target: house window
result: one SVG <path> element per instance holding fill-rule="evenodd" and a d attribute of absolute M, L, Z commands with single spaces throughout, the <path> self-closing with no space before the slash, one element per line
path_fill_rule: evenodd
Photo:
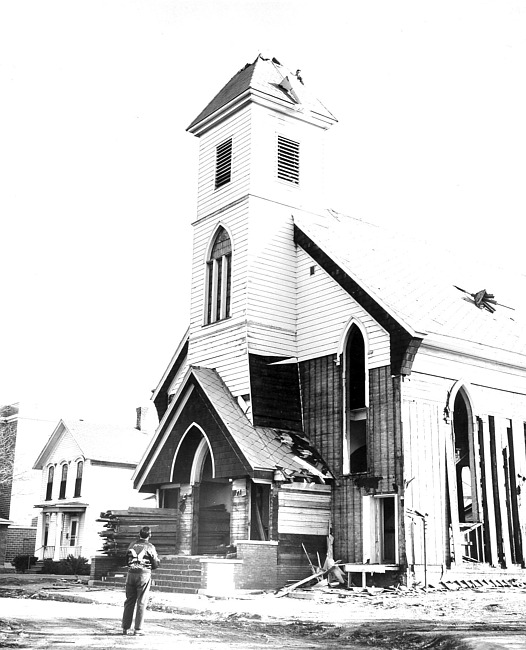
<path fill-rule="evenodd" d="M 298 185 L 299 183 L 299 143 L 291 140 L 282 136 L 278 136 L 277 167 L 277 173 L 278 179 L 283 180 Z"/>
<path fill-rule="evenodd" d="M 54 466 L 50 466 L 48 470 L 47 482 L 46 491 L 46 496 L 45 500 L 48 501 L 52 499 L 53 480 L 54 478 Z"/>
<path fill-rule="evenodd" d="M 81 490 L 83 470 L 83 461 L 78 461 L 77 466 L 77 470 L 75 484 L 74 497 L 80 497 L 81 495 Z"/>
<path fill-rule="evenodd" d="M 230 317 L 231 274 L 231 242 L 227 232 L 223 227 L 220 227 L 217 232 L 207 265 L 205 313 L 205 324 L 209 324 Z"/>
<path fill-rule="evenodd" d="M 65 498 L 66 490 L 67 478 L 68 468 L 67 464 L 63 464 L 65 465 L 62 465 L 62 470 L 60 486 L 59 495 L 59 499 L 63 499 Z"/>
<path fill-rule="evenodd" d="M 226 141 L 218 145 L 216 149 L 216 162 L 215 185 L 215 190 L 227 184 L 231 181 L 232 161 L 232 137 Z"/>
<path fill-rule="evenodd" d="M 367 455 L 367 382 L 365 346 L 364 338 L 359 328 L 353 324 L 349 330 L 344 353 L 344 385 L 345 439 L 346 447 L 344 473 L 355 473 L 366 472 L 368 468 Z"/>

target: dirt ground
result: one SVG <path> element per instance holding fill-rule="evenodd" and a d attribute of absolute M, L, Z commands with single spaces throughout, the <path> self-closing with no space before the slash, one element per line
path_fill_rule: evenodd
<path fill-rule="evenodd" d="M 456 648 L 526 648 L 526 588 L 521 586 L 450 591 L 349 591 L 345 589 L 314 588 L 296 591 L 282 598 L 270 592 L 225 594 L 214 596 L 152 593 L 146 619 L 146 637 L 125 637 L 120 634 L 120 619 L 124 597 L 121 590 L 95 588 L 69 577 L 0 574 L 0 647 L 10 648 L 133 648 L 146 647 L 152 650 L 171 647 L 213 650 L 275 648 L 347 648 L 357 650 L 418 650 L 426 648 L 449 650 Z"/>

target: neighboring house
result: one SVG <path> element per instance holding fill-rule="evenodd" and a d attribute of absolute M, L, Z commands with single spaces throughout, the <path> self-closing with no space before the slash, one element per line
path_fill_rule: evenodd
<path fill-rule="evenodd" d="M 91 558 L 103 546 L 99 533 L 103 526 L 96 521 L 104 510 L 124 508 L 145 503 L 144 496 L 134 490 L 131 479 L 137 464 L 148 442 L 148 436 L 139 429 L 92 424 L 82 421 L 60 420 L 34 464 L 34 469 L 40 470 L 41 480 L 39 510 L 35 554 L 39 559 L 62 559 L 70 555 Z"/>
<path fill-rule="evenodd" d="M 40 486 L 39 474 L 32 469 L 34 454 L 49 434 L 50 423 L 42 418 L 35 407 L 28 403 L 16 403 L 0 407 L 0 516 L 10 520 L 9 525 L 3 528 L 6 539 L 4 560 L 0 555 L 0 568 L 4 563 L 12 569 L 11 561 L 16 555 L 31 553 L 34 547 L 36 532 L 36 519 L 33 506 L 38 495 Z"/>
<path fill-rule="evenodd" d="M 305 554 L 325 556 L 329 528 L 334 536 L 334 558 L 347 563 L 367 563 L 371 572 L 394 571 L 400 580 L 438 578 L 468 570 L 472 576 L 499 569 L 512 575 L 524 566 L 526 507 L 521 491 L 526 475 L 525 432 L 526 410 L 526 331 L 518 309 L 525 292 L 510 293 L 510 285 L 480 266 L 462 267 L 462 260 L 430 251 L 404 237 L 321 207 L 324 133 L 336 120 L 296 76 L 275 61 L 259 57 L 236 74 L 187 129 L 200 139 L 197 216 L 194 222 L 191 324 L 152 396 L 161 421 L 134 475 L 134 486 L 145 493 L 157 493 L 160 507 L 179 507 L 177 546 L 180 554 L 217 554 L 227 547 L 247 541 L 260 550 L 259 579 L 272 575 L 277 586 L 289 578 L 306 576 Z"/>
<path fill-rule="evenodd" d="M 11 507 L 15 452 L 18 424 L 19 404 L 0 406 L 0 518 L 9 519 Z"/>

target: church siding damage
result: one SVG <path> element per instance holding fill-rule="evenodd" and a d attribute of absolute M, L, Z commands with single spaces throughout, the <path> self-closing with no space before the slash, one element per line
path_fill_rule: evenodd
<path fill-rule="evenodd" d="M 194 245 L 191 324 L 153 395 L 160 417 L 159 428 L 134 475 L 135 488 L 156 494 L 159 507 L 177 508 L 177 554 L 242 559 L 235 570 L 235 585 L 257 585 L 256 562 L 270 563 L 260 584 L 279 586 L 306 576 L 329 555 L 353 575 L 353 567 L 367 566 L 377 581 L 437 581 L 451 575 L 515 574 L 523 570 L 526 511 L 522 492 L 526 474 L 526 339 L 518 311 L 499 304 L 499 292 L 510 286 L 489 274 L 495 293 L 475 290 L 485 279 L 483 270 L 440 251 L 437 257 L 405 236 L 323 208 L 322 157 L 324 132 L 337 121 L 300 79 L 275 60 L 259 57 L 233 77 L 188 128 L 200 141 L 199 190 Z"/>

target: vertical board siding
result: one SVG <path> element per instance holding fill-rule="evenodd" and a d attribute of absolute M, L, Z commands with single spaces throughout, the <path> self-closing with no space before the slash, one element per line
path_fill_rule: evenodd
<path fill-rule="evenodd" d="M 405 507 L 428 513 L 427 550 L 429 563 L 440 565 L 449 560 L 449 534 L 447 522 L 448 495 L 446 485 L 446 437 L 451 435 L 452 422 L 445 419 L 445 406 L 449 407 L 451 421 L 453 404 L 448 403 L 448 395 L 457 380 L 462 378 L 472 401 L 473 419 L 475 423 L 474 444 L 477 454 L 484 458 L 486 485 L 486 501 L 485 505 L 487 537 L 491 544 L 492 561 L 497 562 L 499 553 L 494 533 L 496 519 L 502 518 L 502 552 L 510 558 L 510 544 L 508 532 L 508 517 L 512 516 L 507 507 L 504 486 L 503 454 L 513 454 L 516 475 L 525 476 L 526 462 L 523 423 L 526 419 L 526 396 L 518 391 L 512 391 L 511 386 L 517 387 L 517 374 L 500 371 L 494 364 L 468 358 L 464 365 L 459 357 L 449 364 L 447 358 L 438 359 L 434 354 L 424 351 L 424 357 L 410 377 L 403 379 L 403 407 L 405 480 L 409 482 L 405 495 Z M 422 562 L 423 544 L 421 524 L 416 522 L 414 542 L 417 562 Z M 522 539 L 526 528 L 526 505 L 518 500 L 518 518 Z M 491 416 L 495 424 L 495 434 L 493 439 L 496 468 L 491 463 L 491 432 L 488 423 Z M 513 445 L 509 445 L 506 430 L 508 420 L 512 421 Z M 482 451 L 479 440 L 477 418 L 482 422 Z M 497 504 L 492 486 L 496 478 L 499 487 Z M 442 376 L 420 372 L 424 369 L 443 372 Z M 411 546 L 409 525 L 406 541 Z"/>
<path fill-rule="evenodd" d="M 335 354 L 317 359 L 313 359 L 300 363 L 300 379 L 304 429 L 305 433 L 320 453 L 333 473 L 337 475 L 341 473 L 342 463 L 342 399 L 341 368 L 335 364 Z"/>
<path fill-rule="evenodd" d="M 298 322 L 297 329 L 298 355 L 300 360 L 315 356 L 333 353 L 337 350 L 346 325 L 353 316 L 366 327 L 369 349 L 368 364 L 370 368 L 385 366 L 390 363 L 390 346 L 388 333 L 320 267 L 313 260 L 306 252 L 298 247 L 298 275 L 297 286 Z M 311 276 L 311 266 L 315 272 Z"/>
<path fill-rule="evenodd" d="M 366 477 L 377 477 L 377 488 L 371 492 L 371 488 L 361 487 L 357 476 L 342 476 L 343 452 L 342 371 L 334 354 L 300 362 L 300 379 L 305 433 L 317 448 L 335 476 L 333 511 L 333 527 L 335 538 L 335 555 L 347 561 L 361 561 L 363 550 L 362 529 L 363 525 L 362 496 L 373 493 L 395 493 L 401 490 L 402 478 L 402 435 L 399 399 L 399 377 L 392 377 L 389 366 L 369 369 L 369 402 L 368 425 L 369 457 L 370 467 Z"/>
<path fill-rule="evenodd" d="M 275 363 L 281 360 L 280 357 L 264 357 L 257 355 L 250 355 L 250 377 L 252 392 L 252 416 L 254 425 L 279 428 L 298 431 L 302 431 L 298 368 L 297 363 Z"/>
<path fill-rule="evenodd" d="M 410 400 L 405 400 L 403 404 L 404 444 L 404 455 L 405 461 L 404 476 L 407 486 L 404 493 L 406 509 L 428 514 L 426 538 L 428 564 L 439 565 L 444 564 L 444 529 L 447 504 L 445 464 L 445 446 L 444 437 L 447 432 L 447 426 L 441 422 L 441 414 L 436 404 Z M 413 526 L 411 518 L 406 517 L 407 529 L 408 562 L 412 564 L 423 565 L 423 527 L 420 519 L 415 517 Z"/>

